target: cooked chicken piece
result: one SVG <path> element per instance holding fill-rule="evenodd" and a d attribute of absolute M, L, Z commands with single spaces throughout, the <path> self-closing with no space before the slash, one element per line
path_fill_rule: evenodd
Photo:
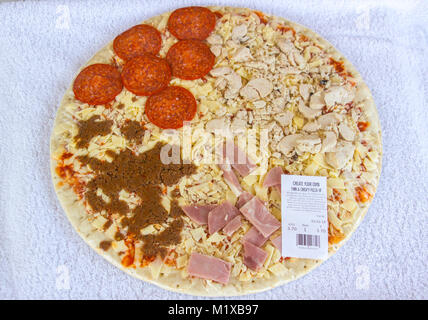
<path fill-rule="evenodd" d="M 214 77 L 219 77 L 224 76 L 233 72 L 233 70 L 229 67 L 217 67 L 219 68 L 212 69 L 210 72 L 210 74 Z"/>
<path fill-rule="evenodd" d="M 325 105 L 325 102 L 323 97 L 323 93 L 321 92 L 317 92 L 311 96 L 310 102 L 309 104 L 310 108 L 320 110 L 318 109 L 322 109 Z"/>
<path fill-rule="evenodd" d="M 220 45 L 212 45 L 210 49 L 213 54 L 217 57 L 221 55 L 222 51 L 222 46 Z"/>
<path fill-rule="evenodd" d="M 288 135 L 283 138 L 278 144 L 277 146 L 277 150 L 282 152 L 284 155 L 288 155 L 291 151 L 293 151 L 296 146 L 297 142 L 297 140 L 303 135 L 299 134 L 291 134 L 293 135 Z"/>
<path fill-rule="evenodd" d="M 258 98 L 259 97 L 263 98 L 270 94 L 272 92 L 273 88 L 273 87 L 272 83 L 268 80 L 261 78 L 257 78 L 259 79 L 254 79 L 249 81 L 246 86 L 241 89 L 240 92 L 243 97 L 249 100 L 254 100 Z"/>
<path fill-rule="evenodd" d="M 337 137 L 335 133 L 331 131 L 327 131 L 326 133 L 325 131 L 325 136 L 323 140 L 322 145 L 321 152 L 328 152 L 333 151 L 336 145 L 337 141 Z"/>
<path fill-rule="evenodd" d="M 223 42 L 223 40 L 221 36 L 213 33 L 206 39 L 209 44 L 212 45 L 221 45 Z"/>
<path fill-rule="evenodd" d="M 326 162 L 334 168 L 339 170 L 345 167 L 348 162 L 352 159 L 355 150 L 355 146 L 350 142 L 344 141 L 339 141 L 336 146 L 336 148 L 334 152 L 327 152 L 326 155 Z"/>
<path fill-rule="evenodd" d="M 237 62 L 244 62 L 253 59 L 249 48 L 245 47 L 241 47 L 233 54 L 232 59 Z"/>
<path fill-rule="evenodd" d="M 232 33 L 232 40 L 237 41 L 242 41 L 246 39 L 247 29 L 247 27 L 244 23 L 233 28 Z"/>
<path fill-rule="evenodd" d="M 348 90 L 344 87 L 340 86 L 333 86 L 328 89 L 327 90 L 324 95 L 324 99 L 327 106 L 330 107 L 334 106 L 335 104 L 339 104 L 344 105 L 350 102 L 354 99 L 354 94 L 352 91 Z"/>
<path fill-rule="evenodd" d="M 301 154 L 305 152 L 316 153 L 320 152 L 321 146 L 321 141 L 320 137 L 316 134 L 312 134 L 308 135 L 303 135 L 296 140 L 296 149 L 300 155 Z"/>

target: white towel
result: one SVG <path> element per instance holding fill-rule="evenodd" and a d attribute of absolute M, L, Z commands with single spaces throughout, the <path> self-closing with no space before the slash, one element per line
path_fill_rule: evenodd
<path fill-rule="evenodd" d="M 72 228 L 60 206 L 52 186 L 49 169 L 49 139 L 57 107 L 78 68 L 117 34 L 140 21 L 168 10 L 191 4 L 207 4 L 245 6 L 281 16 L 310 27 L 335 45 L 360 71 L 374 95 L 383 128 L 384 162 L 379 189 L 366 217 L 357 231 L 339 252 L 317 269 L 297 281 L 263 293 L 242 297 L 249 299 L 273 299 L 428 298 L 427 273 L 428 149 L 427 59 L 428 55 L 427 16 L 427 1 L 255 1 L 132 1 L 60 1 L 44 2 L 1 2 L 0 7 L 0 86 L 1 100 L 0 127 L 0 298 L 107 299 L 189 299 L 187 295 L 172 293 L 131 277 L 108 263 L 86 245 Z"/>

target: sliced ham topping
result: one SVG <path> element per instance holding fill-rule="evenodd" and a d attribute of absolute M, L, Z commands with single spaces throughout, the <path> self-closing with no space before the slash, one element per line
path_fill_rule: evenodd
<path fill-rule="evenodd" d="M 271 240 L 274 245 L 281 253 L 282 255 L 282 237 L 280 234 L 279 236 L 273 239 L 271 239 Z"/>
<path fill-rule="evenodd" d="M 237 208 L 227 201 L 226 201 L 221 204 L 217 206 L 211 211 L 209 212 L 208 217 L 208 228 L 210 235 L 218 231 L 224 227 L 234 218 L 240 214 L 239 210 Z"/>
<path fill-rule="evenodd" d="M 238 179 L 232 169 L 230 164 L 219 164 L 220 169 L 223 171 L 223 176 L 227 184 L 232 191 L 236 196 L 240 196 L 240 195 L 243 191 Z"/>
<path fill-rule="evenodd" d="M 284 174 L 284 173 L 281 167 L 274 167 L 268 172 L 265 178 L 263 183 L 263 187 L 274 187 L 279 185 L 280 187 L 281 183 L 281 175 Z"/>
<path fill-rule="evenodd" d="M 231 164 L 234 169 L 243 177 L 247 176 L 250 173 L 257 167 L 247 156 L 242 150 L 240 150 L 236 144 L 228 140 L 224 145 L 223 150 L 223 157 L 226 162 Z"/>
<path fill-rule="evenodd" d="M 249 242 L 258 247 L 262 246 L 267 240 L 268 238 L 263 236 L 255 227 L 252 227 L 244 236 L 242 240 L 242 242 L 246 242 L 245 241 Z"/>
<path fill-rule="evenodd" d="M 268 237 L 275 231 L 280 227 L 280 223 L 269 211 L 257 197 L 254 197 L 242 207 L 240 209 L 241 212 L 253 225 L 264 237 Z"/>
<path fill-rule="evenodd" d="M 197 205 L 193 205 L 183 206 L 182 209 L 188 217 L 198 224 L 203 225 L 208 223 L 208 213 L 214 209 L 217 205 L 201 205 L 195 204 Z"/>
<path fill-rule="evenodd" d="M 230 222 L 229 221 L 223 229 L 224 233 L 228 235 L 229 236 L 233 235 L 241 226 L 242 224 L 241 219 L 241 215 L 234 217 Z"/>
<path fill-rule="evenodd" d="M 239 197 L 237 201 L 236 206 L 238 209 L 242 207 L 244 205 L 250 200 L 252 199 L 253 195 L 250 193 L 246 191 L 244 191 Z"/>
<path fill-rule="evenodd" d="M 244 253 L 244 264 L 249 268 L 255 271 L 258 271 L 263 265 L 267 258 L 268 254 L 262 249 L 258 247 L 247 241 L 243 243 Z"/>
<path fill-rule="evenodd" d="M 231 268 L 231 263 L 223 261 L 221 259 L 196 253 L 192 253 L 191 257 L 190 257 L 188 266 L 188 270 L 189 275 L 205 279 L 212 280 L 224 284 L 228 284 Z"/>

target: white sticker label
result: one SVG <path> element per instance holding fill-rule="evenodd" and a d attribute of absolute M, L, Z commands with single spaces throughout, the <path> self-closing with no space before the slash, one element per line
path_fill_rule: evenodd
<path fill-rule="evenodd" d="M 282 256 L 289 257 L 316 259 L 326 259 L 328 256 L 328 230 L 327 207 L 327 192 L 326 177 L 311 176 L 281 175 L 281 182 L 282 239 Z"/>

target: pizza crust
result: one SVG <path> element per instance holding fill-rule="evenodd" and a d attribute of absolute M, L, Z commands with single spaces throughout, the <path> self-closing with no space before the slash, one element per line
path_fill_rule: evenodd
<path fill-rule="evenodd" d="M 71 223 L 80 236 L 99 254 L 111 263 L 136 278 L 152 283 L 168 290 L 195 295 L 208 296 L 233 296 L 259 292 L 270 289 L 296 279 L 318 266 L 322 261 L 306 259 L 294 259 L 287 264 L 287 268 L 281 269 L 280 267 L 276 270 L 278 276 L 271 272 L 269 278 L 262 277 L 246 281 L 240 281 L 233 276 L 227 285 L 223 285 L 210 281 L 195 278 L 189 279 L 183 270 L 177 270 L 164 264 L 158 259 L 145 268 L 126 268 L 121 263 L 121 255 L 112 247 L 107 252 L 99 248 L 99 242 L 104 241 L 112 241 L 104 232 L 95 227 L 94 221 L 89 221 L 85 205 L 73 189 L 58 176 L 56 169 L 59 163 L 58 157 L 66 150 L 75 130 L 73 115 L 76 111 L 74 107 L 76 103 L 70 86 L 66 92 L 58 110 L 51 138 L 51 172 L 53 181 L 59 200 Z M 356 83 L 357 90 L 355 102 L 364 101 L 364 115 L 373 127 L 370 128 L 372 137 L 375 142 L 379 158 L 375 165 L 373 184 L 376 189 L 381 169 L 382 146 L 380 125 L 373 99 L 368 88 L 353 65 L 328 42 L 312 31 L 302 26 L 278 17 L 272 17 L 265 15 L 265 17 L 293 27 L 296 32 L 303 32 L 307 37 L 317 39 L 336 60 L 344 60 L 344 67 L 353 74 L 353 79 Z M 347 227 L 346 237 L 340 242 L 330 247 L 329 256 L 335 253 L 351 235 L 361 222 L 367 212 L 370 202 L 355 212 L 356 218 Z M 114 57 L 111 42 L 93 56 L 84 67 L 94 63 L 110 63 Z M 170 13 L 167 13 L 144 22 L 152 25 L 160 29 L 164 28 Z M 229 13 L 247 13 L 254 10 L 240 8 L 222 7 L 210 7 L 214 11 L 220 11 L 224 14 Z M 170 46 L 174 43 L 174 39 L 168 39 L 163 46 L 160 53 L 164 57 Z M 139 97 L 135 103 L 139 106 L 144 106 L 145 98 Z M 184 81 L 180 81 L 181 85 L 194 86 Z M 142 117 L 142 112 L 137 110 L 135 115 Z M 233 36 L 237 37 L 242 36 L 237 30 Z M 98 112 L 94 107 L 90 114 Z M 184 265 L 187 261 L 181 261 Z"/>

